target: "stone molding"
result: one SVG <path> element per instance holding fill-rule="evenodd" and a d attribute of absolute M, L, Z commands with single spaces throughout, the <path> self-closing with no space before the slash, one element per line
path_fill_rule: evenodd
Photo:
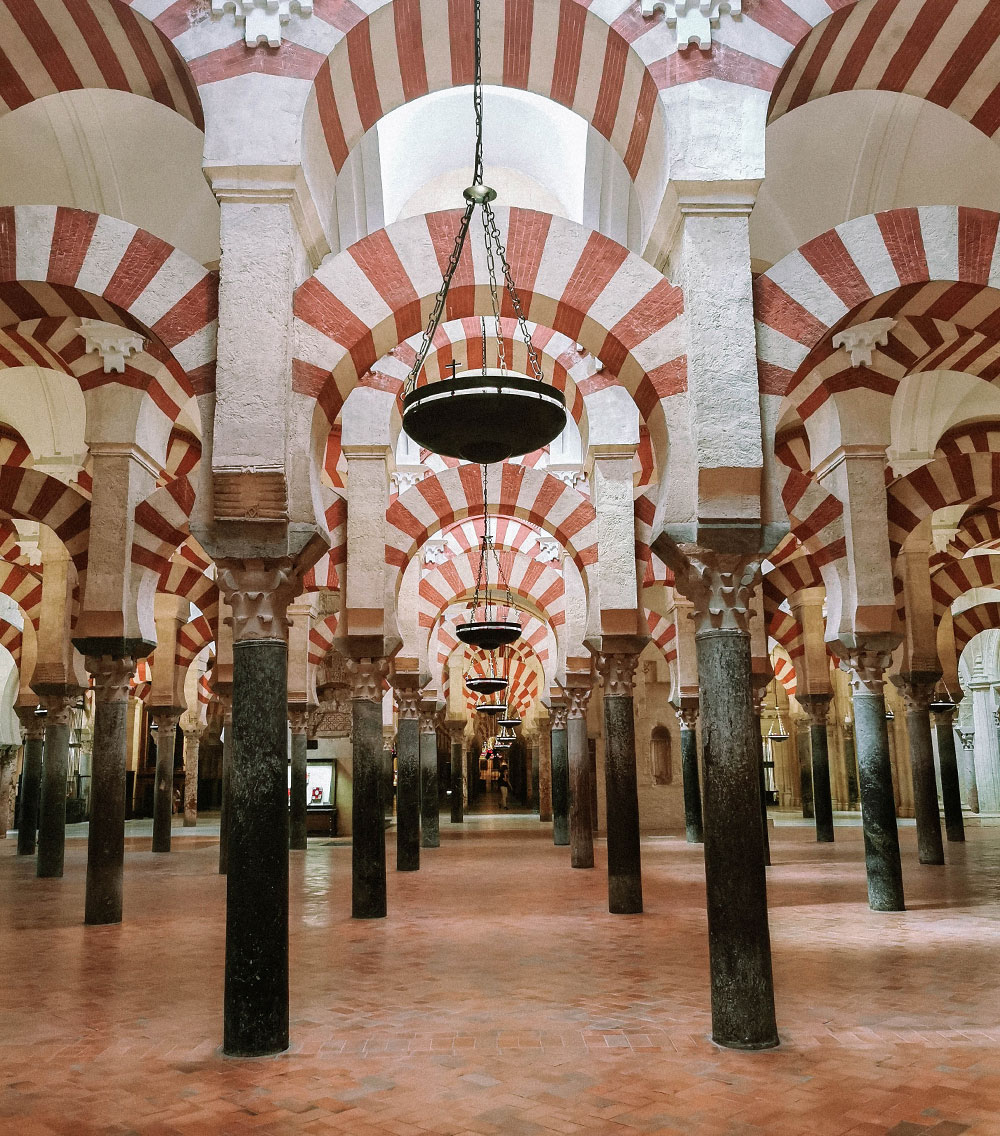
<path fill-rule="evenodd" d="M 888 342 L 888 335 L 897 324 L 894 318 L 888 317 L 873 320 L 846 328 L 834 334 L 832 338 L 832 346 L 836 349 L 845 349 L 849 354 L 852 367 L 872 365 L 875 346 L 886 346 Z"/>
<path fill-rule="evenodd" d="M 258 522 L 288 521 L 287 485 L 284 469 L 214 469 L 212 475 L 214 509 L 216 520 Z"/>
<path fill-rule="evenodd" d="M 596 666 L 603 683 L 603 693 L 605 697 L 633 697 L 635 674 L 638 663 L 638 654 L 616 652 L 598 655 Z"/>
<path fill-rule="evenodd" d="M 245 561 L 223 560 L 218 561 L 218 582 L 225 601 L 232 608 L 232 616 L 225 621 L 233 628 L 233 644 L 261 640 L 278 640 L 287 643 L 290 621 L 287 617 L 287 607 L 299 592 L 300 578 L 290 557 L 274 560 L 249 559 Z"/>
<path fill-rule="evenodd" d="M 85 660 L 86 671 L 94 677 L 95 703 L 118 702 L 127 701 L 131 681 L 136 671 L 136 659 L 131 656 L 116 657 L 103 655 L 101 656 L 87 656 Z"/>
<path fill-rule="evenodd" d="M 683 706 L 676 709 L 675 712 L 681 730 L 695 730 L 697 726 L 699 714 L 699 706 L 696 705 L 692 706 Z"/>
<path fill-rule="evenodd" d="M 310 723 L 310 711 L 308 708 L 296 707 L 289 707 L 288 712 L 288 718 L 291 734 L 295 736 L 308 735 Z"/>
<path fill-rule="evenodd" d="M 386 657 L 368 657 L 348 660 L 347 666 L 351 681 L 352 699 L 381 703 L 383 695 L 383 682 L 388 673 L 389 661 Z"/>
<path fill-rule="evenodd" d="M 641 12 L 644 17 L 651 17 L 657 8 L 663 12 L 666 25 L 675 30 L 677 47 L 682 50 L 694 45 L 703 51 L 710 51 L 712 44 L 712 29 L 719 27 L 722 14 L 738 19 L 742 13 L 742 0 L 641 0 Z"/>
<path fill-rule="evenodd" d="M 212 16 L 218 18 L 228 11 L 232 13 L 236 23 L 244 22 L 244 38 L 246 45 L 253 48 L 263 43 L 272 48 L 280 47 L 282 42 L 282 27 L 289 23 L 293 10 L 305 19 L 313 13 L 313 0 L 212 0 L 211 5 Z"/>
<path fill-rule="evenodd" d="M 47 711 L 47 715 L 42 721 L 52 725 L 71 726 L 73 719 L 73 709 L 79 694 L 58 694 L 48 693 L 40 696 L 40 703 Z"/>
<path fill-rule="evenodd" d="M 759 555 L 720 553 L 708 550 L 685 550 L 685 562 L 674 567 L 676 588 L 694 605 L 691 615 L 696 625 L 696 635 L 715 630 L 731 630 L 749 634 L 749 620 L 752 616 L 751 599 L 760 568 L 761 559 Z"/>
<path fill-rule="evenodd" d="M 885 673 L 891 663 L 892 651 L 882 648 L 861 646 L 849 649 L 846 653 L 846 669 L 849 675 L 853 693 L 857 695 L 884 695 Z"/>
<path fill-rule="evenodd" d="M 132 355 L 144 351 L 145 337 L 121 325 L 90 318 L 81 318 L 80 323 L 80 334 L 85 340 L 85 349 L 88 354 L 96 352 L 102 359 L 104 373 L 124 373 L 127 359 Z"/>
<path fill-rule="evenodd" d="M 568 711 L 568 705 L 552 704 L 549 710 L 550 722 L 550 730 L 565 730 L 567 725 Z"/>

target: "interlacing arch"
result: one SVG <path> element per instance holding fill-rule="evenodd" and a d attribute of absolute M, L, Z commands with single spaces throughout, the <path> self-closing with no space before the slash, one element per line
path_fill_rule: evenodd
<path fill-rule="evenodd" d="M 971 639 L 983 631 L 1000 627 L 1000 602 L 991 601 L 974 605 L 953 616 L 953 629 L 956 652 L 959 658 Z"/>
<path fill-rule="evenodd" d="M 496 215 L 527 320 L 566 335 L 602 361 L 607 372 L 624 385 L 647 421 L 657 413 L 661 399 L 687 391 L 682 292 L 650 265 L 610 239 L 567 220 L 523 209 L 496 209 Z M 313 398 L 332 424 L 350 392 L 380 358 L 423 329 L 426 313 L 440 285 L 441 269 L 452 249 L 459 211 L 449 210 L 403 220 L 370 235 L 336 256 L 329 257 L 312 276 L 295 293 L 296 356 L 293 362 L 293 390 Z M 465 246 L 445 306 L 445 320 L 490 314 L 485 253 L 471 240 Z M 513 316 L 509 296 L 504 295 L 502 315 Z"/>
<path fill-rule="evenodd" d="M 983 588 L 1000 589 L 1000 557 L 993 555 L 977 555 L 950 560 L 931 575 L 931 595 L 934 606 L 935 622 L 939 621 L 942 616 L 960 596 L 974 589 Z"/>
<path fill-rule="evenodd" d="M 0 562 L 0 593 L 7 595 L 20 607 L 26 619 L 37 625 L 42 597 L 42 581 L 37 573 L 21 565 L 4 560 Z"/>
<path fill-rule="evenodd" d="M 20 661 L 23 639 L 22 629 L 0 616 L 0 646 L 9 652 L 16 666 L 20 669 Z"/>
<path fill-rule="evenodd" d="M 804 37 L 785 64 L 773 90 L 768 116 L 769 123 L 803 104 L 835 93 L 853 90 L 879 90 L 909 94 L 949 109 L 992 138 L 1000 131 L 1000 30 L 990 5 L 934 0 L 860 0 L 843 5 Z"/>
<path fill-rule="evenodd" d="M 649 608 L 644 608 L 646 620 L 652 640 L 661 651 L 667 663 L 674 663 L 677 658 L 677 633 L 676 622 Z"/>
<path fill-rule="evenodd" d="M 12 518 L 34 521 L 47 525 L 64 544 L 81 580 L 87 569 L 90 516 L 90 501 L 74 487 L 66 485 L 54 478 L 37 470 L 21 467 L 0 466 L 0 513 Z"/>

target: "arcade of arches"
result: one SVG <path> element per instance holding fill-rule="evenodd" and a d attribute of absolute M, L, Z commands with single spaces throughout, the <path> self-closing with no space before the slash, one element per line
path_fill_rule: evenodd
<path fill-rule="evenodd" d="M 7 1086 L 0 1093 L 4 1132 L 659 1132 L 775 1135 L 1000 1132 L 996 970 L 1000 773 L 1000 23 L 986 0 L 482 0 L 485 149 L 497 220 L 544 379 L 565 395 L 566 429 L 544 449 L 488 467 L 481 468 L 423 450 L 402 431 L 401 394 L 448 261 L 471 168 L 472 1 L 23 0 L 0 9 L 0 895 Z M 469 237 L 419 382 L 497 361 L 496 331 L 513 374 L 533 373 L 509 298 L 494 329 L 482 242 Z M 487 514 L 521 638 L 493 659 L 457 637 L 473 600 Z M 465 679 L 500 666 L 516 737 L 503 760 Z"/>

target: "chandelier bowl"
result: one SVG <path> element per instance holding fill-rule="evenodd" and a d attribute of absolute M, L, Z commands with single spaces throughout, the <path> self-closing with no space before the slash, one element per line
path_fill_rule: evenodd
<path fill-rule="evenodd" d="M 507 707 L 505 703 L 480 702 L 476 704 L 475 708 L 476 712 L 482 713 L 488 716 L 496 716 L 505 715 L 507 711 Z"/>
<path fill-rule="evenodd" d="M 521 719 L 517 717 L 506 717 L 499 720 L 497 724 L 500 728 L 513 730 L 514 729 L 521 724 Z"/>
<path fill-rule="evenodd" d="M 497 693 L 506 689 L 509 681 L 505 678 L 490 676 L 473 676 L 465 679 L 466 686 L 475 693 L 485 695 Z"/>
<path fill-rule="evenodd" d="M 456 636 L 462 642 L 489 651 L 514 643 L 520 637 L 522 630 L 520 623 L 515 620 L 487 620 L 475 622 L 456 623 Z"/>
<path fill-rule="evenodd" d="M 414 442 L 436 454 L 482 464 L 491 464 L 533 452 L 549 444 L 563 431 L 567 420 L 564 394 L 556 388 L 537 380 L 507 374 L 494 368 L 484 372 L 472 372 L 416 387 L 403 400 L 403 429 Z"/>

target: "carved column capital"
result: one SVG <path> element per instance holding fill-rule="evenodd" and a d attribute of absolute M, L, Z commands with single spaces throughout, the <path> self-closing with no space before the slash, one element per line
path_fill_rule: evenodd
<path fill-rule="evenodd" d="M 760 672 L 751 674 L 751 695 L 754 714 L 759 718 L 761 716 L 768 687 L 773 678 L 773 674 Z"/>
<path fill-rule="evenodd" d="M 291 734 L 294 736 L 308 735 L 309 730 L 311 713 L 309 709 L 305 707 L 289 707 L 288 716 Z"/>
<path fill-rule="evenodd" d="M 858 695 L 876 695 L 880 696 L 884 694 L 885 673 L 891 663 L 892 650 L 875 647 L 861 646 L 850 648 L 846 653 L 845 659 L 846 663 L 845 669 L 849 673 L 853 694 Z"/>
<path fill-rule="evenodd" d="M 568 707 L 564 704 L 559 704 L 553 703 L 549 708 L 550 724 L 550 730 L 565 730 L 567 725 Z"/>
<path fill-rule="evenodd" d="M 420 719 L 420 694 L 418 689 L 411 684 L 399 683 L 393 683 L 394 697 L 398 718 L 402 720 Z"/>
<path fill-rule="evenodd" d="M 918 711 L 929 712 L 929 706 L 934 698 L 934 690 L 941 675 L 935 674 L 902 674 L 892 676 L 892 681 L 902 695 L 905 711 L 909 713 Z"/>
<path fill-rule="evenodd" d="M 48 693 L 40 696 L 40 703 L 47 710 L 47 715 L 43 720 L 43 724 L 48 724 L 66 726 L 71 726 L 73 718 L 73 709 L 78 696 L 76 693 L 70 694 L 62 694 Z"/>
<path fill-rule="evenodd" d="M 602 679 L 604 697 L 633 697 L 634 678 L 639 656 L 631 653 L 610 653 L 599 655 L 597 659 L 597 669 Z"/>
<path fill-rule="evenodd" d="M 19 707 L 16 712 L 20 721 L 24 741 L 35 741 L 44 739 L 46 717 L 36 714 L 34 707 Z"/>
<path fill-rule="evenodd" d="M 419 718 L 419 732 L 424 734 L 437 732 L 438 712 L 436 700 L 428 700 L 424 699 L 420 707 Z"/>
<path fill-rule="evenodd" d="M 568 706 L 568 719 L 586 719 L 592 688 L 585 686 L 575 686 L 567 688 Z"/>
<path fill-rule="evenodd" d="M 381 703 L 383 694 L 383 682 L 388 673 L 389 661 L 386 657 L 377 657 L 348 659 L 347 666 L 350 679 L 353 700 L 363 700 Z"/>
<path fill-rule="evenodd" d="M 699 704 L 692 705 L 684 705 L 674 710 L 681 730 L 695 730 L 697 726 L 699 714 Z"/>
<path fill-rule="evenodd" d="M 184 709 L 176 707 L 150 707 L 148 713 L 155 723 L 159 732 L 174 732 L 180 721 Z"/>
<path fill-rule="evenodd" d="M 956 709 L 953 705 L 948 708 L 940 709 L 936 709 L 932 711 L 934 718 L 935 724 L 949 726 L 953 725 Z"/>
<path fill-rule="evenodd" d="M 116 657 L 104 655 L 100 656 L 86 656 L 85 667 L 94 679 L 95 703 L 125 702 L 129 695 L 129 686 L 136 669 L 136 659 L 132 656 Z"/>
<path fill-rule="evenodd" d="M 804 710 L 810 725 L 823 726 L 828 725 L 828 717 L 832 694 L 818 694 L 808 695 L 804 694 L 796 697 Z"/>
<path fill-rule="evenodd" d="M 751 598 L 760 567 L 761 557 L 757 555 L 719 553 L 711 550 L 694 549 L 684 546 L 685 560 L 674 565 L 676 589 L 693 604 L 692 616 L 696 626 L 696 635 L 716 630 L 729 630 L 749 633 L 749 620 L 751 616 Z"/>
<path fill-rule="evenodd" d="M 291 622 L 287 617 L 288 605 L 300 591 L 301 579 L 293 561 L 288 557 L 279 559 L 222 560 L 218 562 L 218 583 L 225 601 L 232 608 L 232 617 L 225 620 L 233 628 L 233 643 L 261 640 L 278 640 L 286 643 Z"/>

